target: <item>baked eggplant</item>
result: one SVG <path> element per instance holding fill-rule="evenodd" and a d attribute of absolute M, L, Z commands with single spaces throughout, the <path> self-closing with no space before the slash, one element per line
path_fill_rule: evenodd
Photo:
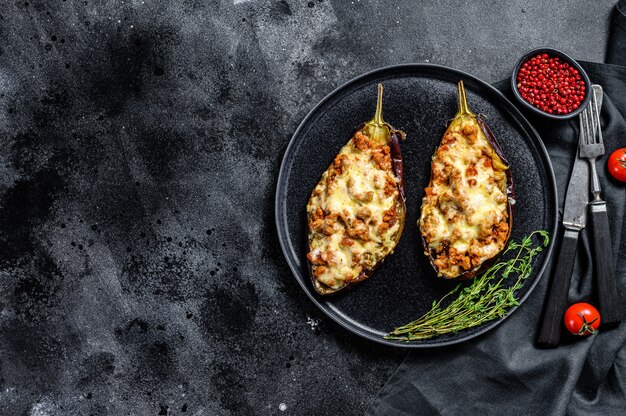
<path fill-rule="evenodd" d="M 418 222 L 425 252 L 438 275 L 446 279 L 466 279 L 474 277 L 492 263 L 506 246 L 511 232 L 513 216 L 514 192 L 512 176 L 508 163 L 495 137 L 483 119 L 470 111 L 462 80 L 458 84 L 459 110 L 449 125 L 432 159 L 430 180 L 422 202 L 420 218 Z"/>
<path fill-rule="evenodd" d="M 311 279 L 317 294 L 326 295 L 341 292 L 370 277 L 373 272 L 395 248 L 403 231 L 406 210 L 404 197 L 403 164 L 399 141 L 404 138 L 404 132 L 395 129 L 382 118 L 382 102 L 383 86 L 379 84 L 376 110 L 373 119 L 359 127 L 349 141 L 340 151 L 314 188 L 306 208 L 308 225 L 308 250 L 307 257 Z"/>

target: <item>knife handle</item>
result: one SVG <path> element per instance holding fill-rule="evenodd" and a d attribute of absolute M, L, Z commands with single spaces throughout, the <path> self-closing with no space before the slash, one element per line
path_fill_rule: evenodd
<path fill-rule="evenodd" d="M 555 347 L 559 344 L 564 313 L 568 300 L 568 295 L 575 258 L 579 232 L 578 230 L 565 229 L 561 244 L 554 275 L 553 275 L 539 335 L 538 342 L 544 346 Z"/>
<path fill-rule="evenodd" d="M 615 263 L 613 255 L 606 203 L 604 200 L 593 201 L 590 205 L 591 216 L 594 239 L 594 254 L 596 275 L 601 318 L 601 324 L 609 326 L 619 324 L 621 319 L 619 303 L 619 295 L 615 278 Z"/>

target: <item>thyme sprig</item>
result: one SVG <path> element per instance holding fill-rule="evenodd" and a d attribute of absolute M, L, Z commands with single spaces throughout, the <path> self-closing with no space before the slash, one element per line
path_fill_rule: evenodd
<path fill-rule="evenodd" d="M 426 339 L 445 334 L 454 333 L 461 330 L 478 326 L 486 322 L 504 317 L 512 307 L 519 306 L 519 302 L 515 295 L 532 272 L 533 259 L 550 243 L 549 234 L 543 230 L 538 230 L 523 238 L 520 244 L 511 240 L 501 257 L 506 258 L 513 253 L 515 257 L 500 261 L 491 266 L 468 286 L 461 290 L 462 283 L 438 301 L 434 301 L 430 310 L 419 318 L 403 326 L 396 328 L 385 337 L 386 339 L 408 341 Z M 516 277 L 515 284 L 505 288 L 504 283 L 507 279 Z M 443 307 L 444 300 L 459 294 L 447 306 Z M 533 242 L 537 238 L 540 242 Z"/>

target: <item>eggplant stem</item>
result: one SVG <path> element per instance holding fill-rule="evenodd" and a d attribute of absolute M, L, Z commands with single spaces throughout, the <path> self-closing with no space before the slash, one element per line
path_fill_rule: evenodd
<path fill-rule="evenodd" d="M 382 83 L 378 83 L 378 87 L 377 104 L 373 121 L 376 125 L 381 126 L 384 124 L 383 118 L 382 118 L 383 96 L 383 87 Z"/>
<path fill-rule="evenodd" d="M 459 106 L 458 111 L 455 117 L 458 117 L 464 115 L 476 116 L 470 110 L 468 104 L 465 90 L 463 81 L 462 80 L 458 82 L 458 100 Z"/>
<path fill-rule="evenodd" d="M 382 114 L 383 110 L 383 87 L 380 82 L 378 85 L 378 92 L 376 110 L 373 118 L 363 126 L 362 131 L 374 142 L 380 144 L 388 145 L 391 139 L 391 128 L 384 122 Z"/>

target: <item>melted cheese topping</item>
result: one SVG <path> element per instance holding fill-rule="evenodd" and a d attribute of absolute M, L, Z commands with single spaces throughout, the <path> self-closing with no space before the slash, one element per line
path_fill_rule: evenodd
<path fill-rule="evenodd" d="M 427 255 L 435 253 L 434 262 L 440 276 L 454 278 L 466 271 L 475 269 L 487 260 L 498 254 L 504 247 L 509 236 L 506 172 L 508 168 L 495 152 L 475 118 L 468 116 L 464 116 L 454 120 L 444 136 L 440 145 L 432 159 L 432 174 L 430 183 L 422 203 L 420 223 L 421 232 L 431 250 Z"/>
<path fill-rule="evenodd" d="M 389 147 L 376 145 L 368 140 L 367 136 L 361 132 L 357 132 L 353 138 L 342 148 L 332 164 L 323 174 L 321 179 L 314 189 L 307 206 L 309 232 L 308 236 L 310 252 L 306 255 L 312 266 L 314 278 L 320 283 L 334 290 L 340 289 L 351 282 L 360 280 L 394 249 L 401 230 L 404 207 L 401 203 L 397 179 L 393 173 Z"/>

